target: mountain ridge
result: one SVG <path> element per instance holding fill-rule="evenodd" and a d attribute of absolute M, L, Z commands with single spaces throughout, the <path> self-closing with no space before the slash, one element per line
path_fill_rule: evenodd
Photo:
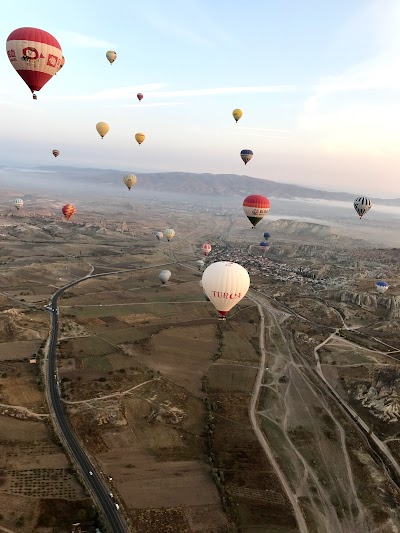
<path fill-rule="evenodd" d="M 267 179 L 257 178 L 245 175 L 180 172 L 134 172 L 138 178 L 135 188 L 146 190 L 162 190 L 168 181 L 168 192 L 182 194 L 222 196 L 229 195 L 242 197 L 251 194 L 261 194 L 270 197 L 290 200 L 295 198 L 323 200 L 349 201 L 353 202 L 356 197 L 366 193 L 335 192 L 304 186 L 279 182 Z M 132 172 L 112 169 L 99 169 L 87 167 L 64 166 L 50 165 L 34 167 L 30 171 L 43 172 L 57 172 L 59 176 L 69 180 L 84 180 L 90 183 L 96 182 L 105 185 L 113 184 L 114 180 L 122 179 L 125 174 Z M 391 206 L 400 206 L 400 198 L 375 198 L 369 195 L 373 203 Z"/>

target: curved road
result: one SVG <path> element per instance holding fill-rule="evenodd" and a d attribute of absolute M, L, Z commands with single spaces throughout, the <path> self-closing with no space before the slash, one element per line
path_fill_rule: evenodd
<path fill-rule="evenodd" d="M 130 530 L 122 514 L 118 510 L 114 501 L 110 496 L 110 490 L 97 473 L 76 437 L 63 410 L 57 382 L 56 363 L 56 357 L 59 327 L 57 303 L 59 297 L 69 288 L 90 277 L 90 275 L 79 279 L 57 290 L 52 296 L 46 309 L 51 315 L 51 330 L 47 355 L 47 364 L 45 368 L 46 382 L 46 393 L 50 411 L 59 430 L 59 433 L 68 449 L 72 459 L 81 468 L 81 474 L 93 497 L 111 532 L 116 533 L 126 533 Z"/>

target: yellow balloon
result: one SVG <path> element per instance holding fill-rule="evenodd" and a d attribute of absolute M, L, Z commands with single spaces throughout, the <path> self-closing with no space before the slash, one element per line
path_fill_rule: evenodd
<path fill-rule="evenodd" d="M 136 133 L 135 136 L 135 138 L 139 145 L 145 140 L 145 134 L 141 133 Z"/>
<path fill-rule="evenodd" d="M 243 113 L 241 109 L 234 109 L 232 113 L 233 116 L 236 122 L 236 124 L 241 117 L 242 117 Z"/>
<path fill-rule="evenodd" d="M 116 52 L 111 50 L 109 50 L 108 52 L 107 50 L 106 57 L 107 59 L 110 63 L 111 64 L 116 60 L 117 56 Z"/>
<path fill-rule="evenodd" d="M 125 184 L 128 188 L 130 190 L 132 186 L 134 186 L 137 182 L 137 177 L 133 174 L 127 174 L 123 179 L 123 180 Z"/>
<path fill-rule="evenodd" d="M 109 129 L 109 125 L 107 123 L 103 122 L 100 122 L 96 124 L 96 129 L 99 134 L 100 134 L 101 138 L 105 138 L 103 137 L 108 133 Z"/>

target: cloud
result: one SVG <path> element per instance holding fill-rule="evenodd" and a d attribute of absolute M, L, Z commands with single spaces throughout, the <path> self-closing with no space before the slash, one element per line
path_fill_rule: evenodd
<path fill-rule="evenodd" d="M 270 85 L 266 86 L 249 86 L 235 87 L 213 88 L 189 89 L 170 91 L 153 91 L 149 93 L 149 96 L 166 98 L 171 97 L 180 97 L 220 95 L 237 94 L 262 93 L 276 93 L 289 92 L 295 90 L 295 87 L 291 85 Z"/>
<path fill-rule="evenodd" d="M 69 95 L 57 97 L 54 97 L 54 99 L 66 101 L 95 101 L 125 99 L 123 98 L 130 99 L 136 96 L 138 92 L 150 92 L 161 88 L 166 85 L 162 83 L 151 83 L 147 84 L 138 84 L 134 86 L 122 87 L 106 90 L 84 95 Z"/>
<path fill-rule="evenodd" d="M 288 135 L 281 135 L 277 134 L 275 135 L 271 133 L 270 134 L 266 133 L 260 133 L 256 132 L 252 133 L 248 132 L 231 132 L 233 131 L 229 132 L 233 135 L 248 136 L 256 136 L 271 139 L 286 139 L 290 136 Z"/>
<path fill-rule="evenodd" d="M 375 27 L 371 22 L 372 13 L 378 15 L 369 5 L 368 15 L 360 16 L 357 27 L 359 39 L 370 38 L 375 44 L 375 49 L 371 52 L 369 57 L 338 73 L 324 77 L 314 84 L 312 94 L 304 101 L 302 110 L 298 118 L 299 129 L 314 137 L 314 142 L 324 153 L 361 153 L 380 156 L 395 153 L 400 142 L 400 108 L 398 104 L 400 93 L 400 33 L 398 29 L 400 22 L 400 6 L 387 2 L 391 9 L 381 9 Z M 382 29 L 384 20 L 388 21 L 386 27 L 388 35 L 383 39 Z M 371 34 L 374 27 L 378 35 Z M 399 23 L 394 26 L 393 19 Z"/>
<path fill-rule="evenodd" d="M 139 103 L 131 105 L 126 105 L 122 107 L 131 108 L 137 108 L 148 107 L 146 108 L 155 107 L 172 106 L 179 105 L 183 105 L 183 102 L 157 102 L 153 103 Z"/>
<path fill-rule="evenodd" d="M 109 49 L 113 49 L 117 47 L 116 44 L 105 40 L 99 39 L 83 34 L 71 31 L 66 30 L 62 30 L 57 32 L 57 38 L 60 43 L 62 48 L 65 46 L 90 48 Z"/>

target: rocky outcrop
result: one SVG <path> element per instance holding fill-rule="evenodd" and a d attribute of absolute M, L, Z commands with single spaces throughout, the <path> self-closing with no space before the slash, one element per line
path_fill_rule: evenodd
<path fill-rule="evenodd" d="M 374 415 L 384 421 L 391 423 L 400 421 L 400 370 L 395 367 L 388 367 L 390 368 L 381 369 L 375 372 L 373 381 L 370 385 L 360 384 L 356 386 L 356 390 L 354 395 L 355 399 L 361 401 L 363 406 L 372 411 Z"/>
<path fill-rule="evenodd" d="M 361 293 L 345 290 L 336 294 L 335 299 L 345 303 L 350 303 L 375 312 L 379 307 L 386 312 L 388 318 L 400 318 L 400 297 L 396 296 L 389 296 L 389 297 L 378 295 L 365 293 Z"/>

